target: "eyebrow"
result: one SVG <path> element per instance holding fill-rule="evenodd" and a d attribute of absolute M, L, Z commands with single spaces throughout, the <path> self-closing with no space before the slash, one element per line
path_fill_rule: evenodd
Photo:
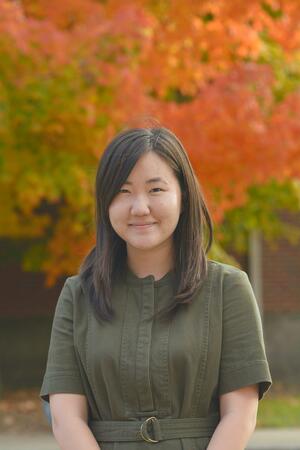
<path fill-rule="evenodd" d="M 153 183 L 156 182 L 161 182 L 167 185 L 169 184 L 163 179 L 159 177 L 155 177 L 157 178 L 152 178 L 147 180 L 146 183 L 147 184 Z M 124 185 L 127 184 L 132 185 L 132 182 L 131 181 L 127 181 L 123 183 Z"/>

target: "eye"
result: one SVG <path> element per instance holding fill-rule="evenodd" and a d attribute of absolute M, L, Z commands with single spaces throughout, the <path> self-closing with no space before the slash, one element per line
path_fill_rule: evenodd
<path fill-rule="evenodd" d="M 121 193 L 126 192 L 130 192 L 128 190 L 123 188 L 124 189 L 120 189 L 119 192 Z"/>
<path fill-rule="evenodd" d="M 152 191 L 155 190 L 159 189 L 157 190 L 162 191 L 164 190 L 160 188 L 159 188 L 153 188 Z"/>

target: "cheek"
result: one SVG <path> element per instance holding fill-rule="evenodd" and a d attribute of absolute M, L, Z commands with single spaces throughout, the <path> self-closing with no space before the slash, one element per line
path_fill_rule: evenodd
<path fill-rule="evenodd" d="M 161 202 L 161 210 L 164 216 L 174 217 L 180 213 L 180 198 L 174 193 L 175 194 L 171 194 Z"/>
<path fill-rule="evenodd" d="M 112 225 L 117 224 L 120 220 L 122 215 L 120 205 L 116 204 L 118 203 L 113 203 L 109 208 L 108 213 L 110 221 Z"/>
<path fill-rule="evenodd" d="M 110 206 L 108 210 L 108 216 L 111 223 L 114 221 L 114 210 L 113 206 Z"/>

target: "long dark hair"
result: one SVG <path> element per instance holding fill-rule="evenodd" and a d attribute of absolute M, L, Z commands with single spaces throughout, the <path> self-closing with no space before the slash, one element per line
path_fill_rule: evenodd
<path fill-rule="evenodd" d="M 108 212 L 110 204 L 128 177 L 131 171 L 141 156 L 147 152 L 152 151 L 164 159 L 173 170 L 180 184 L 182 195 L 182 203 L 184 207 L 173 235 L 175 252 L 175 272 L 177 283 L 175 291 L 174 300 L 170 306 L 159 312 L 160 317 L 169 318 L 177 309 L 178 305 L 191 302 L 194 293 L 200 286 L 207 274 L 207 261 L 206 254 L 210 249 L 213 238 L 213 225 L 201 189 L 186 152 L 179 139 L 171 131 L 164 127 L 132 128 L 124 130 L 115 136 L 105 149 L 98 166 L 95 183 L 95 204 L 96 244 L 84 259 L 79 269 L 79 274 L 98 319 L 110 321 L 114 316 L 114 311 L 111 304 L 112 284 L 114 279 L 124 271 L 127 255 L 126 242 L 117 235 L 111 225 Z"/>

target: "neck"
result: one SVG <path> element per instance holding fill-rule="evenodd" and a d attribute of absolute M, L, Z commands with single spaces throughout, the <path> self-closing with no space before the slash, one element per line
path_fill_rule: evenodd
<path fill-rule="evenodd" d="M 168 272 L 173 269 L 175 257 L 173 248 L 165 249 L 164 248 L 152 249 L 149 251 L 134 249 L 127 248 L 127 263 L 129 268 L 137 277 L 142 278 L 149 275 L 153 275 L 156 280 L 160 279 Z"/>

